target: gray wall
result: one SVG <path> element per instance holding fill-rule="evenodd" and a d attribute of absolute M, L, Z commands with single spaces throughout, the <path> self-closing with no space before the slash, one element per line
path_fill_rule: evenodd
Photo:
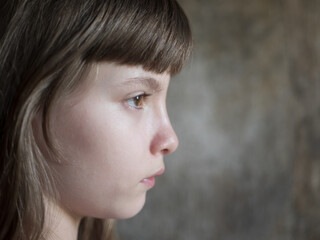
<path fill-rule="evenodd" d="M 149 192 L 145 208 L 138 216 L 118 223 L 119 234 L 122 240 L 195 240 L 199 239 L 226 240 L 313 240 L 320 239 L 320 60 L 320 1 L 314 0 L 179 0 L 190 19 L 194 35 L 195 47 L 192 58 L 180 75 L 173 77 L 168 95 L 168 111 L 180 141 L 179 149 L 165 159 L 167 169 L 165 175 L 158 179 L 156 187 Z"/>

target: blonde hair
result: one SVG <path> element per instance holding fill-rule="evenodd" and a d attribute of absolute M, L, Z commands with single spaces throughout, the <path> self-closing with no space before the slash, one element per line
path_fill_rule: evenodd
<path fill-rule="evenodd" d="M 0 11 L 1 24 L 0 29 L 0 174 L 0 239 L 40 239 L 43 231 L 44 213 L 44 193 L 54 198 L 55 190 L 49 169 L 35 141 L 32 128 L 32 119 L 40 110 L 42 118 L 42 130 L 46 144 L 54 152 L 50 136 L 50 110 L 62 95 L 68 94 L 80 84 L 93 63 L 103 61 L 111 61 L 119 64 L 132 65 L 142 65 L 145 70 L 161 73 L 167 71 L 171 74 L 177 74 L 191 51 L 192 39 L 188 21 L 182 9 L 175 0 L 33 0 L 9 0 Z M 112 221 L 89 218 L 84 218 L 80 223 L 78 239 L 112 239 Z"/>

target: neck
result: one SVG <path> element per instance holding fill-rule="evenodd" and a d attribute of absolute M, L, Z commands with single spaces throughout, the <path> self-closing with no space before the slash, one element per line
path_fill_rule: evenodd
<path fill-rule="evenodd" d="M 73 215 L 68 211 L 60 207 L 56 204 L 50 201 L 46 201 L 46 208 L 45 227 L 45 231 L 44 240 L 77 240 L 78 230 L 79 225 L 81 218 Z"/>

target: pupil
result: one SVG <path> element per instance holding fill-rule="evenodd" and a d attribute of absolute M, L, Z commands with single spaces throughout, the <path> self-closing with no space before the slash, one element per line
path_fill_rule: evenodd
<path fill-rule="evenodd" d="M 140 106 L 141 104 L 141 96 L 136 96 L 134 99 L 135 105 Z"/>

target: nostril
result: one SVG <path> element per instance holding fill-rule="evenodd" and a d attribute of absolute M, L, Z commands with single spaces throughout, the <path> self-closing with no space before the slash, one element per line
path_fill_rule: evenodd
<path fill-rule="evenodd" d="M 170 154 L 175 151 L 178 145 L 178 139 L 176 135 L 171 126 L 172 125 L 165 125 L 165 127 L 161 127 L 153 137 L 152 142 L 151 140 L 150 150 L 152 154 L 157 154 L 166 155 Z"/>
<path fill-rule="evenodd" d="M 164 156 L 165 155 L 169 154 L 169 150 L 168 149 L 165 149 L 161 150 L 161 152 Z"/>

